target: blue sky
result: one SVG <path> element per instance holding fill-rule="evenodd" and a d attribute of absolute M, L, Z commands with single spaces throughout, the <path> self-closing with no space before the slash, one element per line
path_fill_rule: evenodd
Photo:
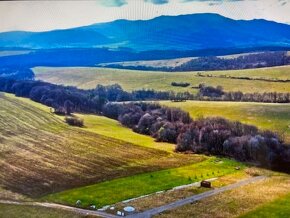
<path fill-rule="evenodd" d="M 243 19 L 247 20 L 254 19 L 263 19 L 272 20 L 277 22 L 290 24 L 290 0 L 97 0 L 93 1 L 2 1 L 0 3 L 0 32 L 16 30 L 39 31 L 43 31 L 55 29 L 62 29 L 87 25 L 95 23 L 112 21 L 118 19 L 127 19 L 131 20 L 144 19 L 149 19 L 163 15 L 174 15 L 198 13 L 217 13 L 233 19 Z"/>

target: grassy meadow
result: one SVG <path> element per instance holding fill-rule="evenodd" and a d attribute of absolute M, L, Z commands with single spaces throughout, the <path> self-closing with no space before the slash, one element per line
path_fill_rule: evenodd
<path fill-rule="evenodd" d="M 5 195 L 5 199 L 38 200 L 60 203 L 74 206 L 77 200 L 81 200 L 83 208 L 93 204 L 99 207 L 128 199 L 195 182 L 208 178 L 220 177 L 213 183 L 220 187 L 223 177 L 230 177 L 238 172 L 234 168 L 240 166 L 246 170 L 246 165 L 226 158 L 216 162 L 217 157 L 208 157 L 201 155 L 175 153 L 173 144 L 155 142 L 153 138 L 135 133 L 131 129 L 123 127 L 119 122 L 105 117 L 87 114 L 75 114 L 84 119 L 84 128 L 71 127 L 64 123 L 64 117 L 52 114 L 49 108 L 25 98 L 19 98 L 9 94 L 0 94 L 0 197 Z M 219 78 L 207 78 L 197 77 L 197 72 L 156 72 L 93 68 L 58 68 L 38 67 L 33 69 L 38 79 L 58 84 L 72 85 L 86 89 L 93 88 L 98 84 L 106 85 L 118 83 L 126 90 L 149 88 L 157 90 L 170 90 L 178 92 L 186 91 L 197 92 L 190 87 L 203 83 L 214 86 L 221 85 L 227 91 L 260 92 L 290 92 L 290 83 L 242 80 Z M 289 175 L 273 174 L 267 180 L 214 196 L 160 215 L 162 217 L 231 217 L 241 215 L 245 217 L 275 216 L 280 217 L 289 214 L 289 197 L 284 195 L 289 193 Z M 189 112 L 192 118 L 214 116 L 219 116 L 257 126 L 262 129 L 269 129 L 285 136 L 286 142 L 290 143 L 290 104 L 279 104 L 236 102 L 204 102 L 196 101 L 178 102 L 160 101 L 162 105 L 177 107 Z M 290 79 L 290 66 L 262 69 L 206 72 L 206 74 L 253 77 L 251 78 Z M 49 217 L 78 217 L 77 215 L 32 207 L 5 205 L 0 205 L 0 211 L 13 217 L 22 214 L 45 214 Z M 172 81 L 179 82 L 188 82 L 192 85 L 186 88 L 170 86 Z M 176 199 L 171 196 L 159 202 Z M 177 196 L 182 198 L 184 193 L 180 192 Z"/>
<path fill-rule="evenodd" d="M 262 129 L 267 129 L 278 132 L 280 134 L 284 135 L 286 141 L 290 144 L 290 104 L 280 104 L 262 103 L 240 102 L 204 102 L 196 101 L 176 102 L 162 101 L 161 104 L 172 107 L 177 107 L 189 112 L 191 117 L 195 118 L 199 117 L 203 117 L 216 116 L 224 117 L 231 120 L 237 120 L 249 124 L 254 125 Z"/>
<path fill-rule="evenodd" d="M 288 218 L 290 213 L 290 194 L 289 194 L 285 196 L 266 204 L 261 206 L 254 210 L 246 214 L 241 216 L 240 218 L 257 218 L 262 217 L 281 218 Z"/>
<path fill-rule="evenodd" d="M 163 150 L 150 148 L 150 143 L 156 147 L 150 137 L 144 137 L 140 142 L 135 134 L 126 128 L 116 124 L 114 131 L 124 132 L 130 140 L 126 141 L 124 136 L 115 138 L 102 135 L 102 131 L 98 134 L 96 129 L 70 127 L 63 122 L 62 118 L 50 113 L 48 107 L 42 105 L 23 98 L 18 98 L 11 95 L 0 93 L 0 148 L 1 152 L 0 159 L 0 165 L 1 169 L 0 174 L 1 181 L 0 186 L 1 196 L 14 198 L 14 193 L 18 193 L 32 197 L 38 197 L 43 195 L 68 189 L 83 186 L 116 178 L 128 176 L 140 173 L 148 172 L 176 167 L 204 160 L 203 156 L 177 154 L 173 153 L 168 147 Z M 107 131 L 110 131 L 111 122 L 107 122 Z M 142 145 L 144 141 L 148 143 L 147 147 Z M 105 127 L 106 123 L 103 124 L 101 128 Z M 4 192 L 7 189 L 12 192 Z M 136 144 L 132 143 L 135 138 Z M 130 137 L 131 132 L 134 137 Z"/>
<path fill-rule="evenodd" d="M 234 173 L 237 166 L 244 167 L 241 163 L 227 159 L 220 159 L 220 161 L 216 161 L 216 158 L 209 158 L 202 162 L 182 167 L 148 173 L 140 174 L 132 176 L 104 182 L 89 186 L 87 186 L 49 195 L 43 198 L 46 200 L 65 204 L 74 205 L 77 200 L 81 200 L 83 207 L 87 207 L 92 204 L 93 204 L 99 207 L 109 204 L 113 204 L 124 200 L 160 191 L 170 189 L 177 186 L 188 184 L 210 178 L 212 178 Z"/>
<path fill-rule="evenodd" d="M 85 125 L 85 130 L 103 135 L 112 138 L 129 142 L 138 145 L 150 148 L 158 149 L 159 150 L 163 150 L 172 153 L 174 152 L 174 147 L 176 147 L 172 144 L 167 143 L 163 142 L 156 142 L 154 138 L 144 135 L 139 134 L 132 131 L 131 129 L 122 127 L 122 125 L 117 121 L 103 116 L 87 115 L 82 114 L 78 114 L 76 115 L 82 118 L 83 118 Z"/>
<path fill-rule="evenodd" d="M 289 201 L 290 177 L 289 175 L 270 172 L 269 177 L 264 180 L 246 185 L 223 193 L 200 200 L 193 204 L 185 205 L 174 210 L 168 211 L 154 217 L 166 218 L 177 217 L 189 218 L 192 217 L 200 217 L 204 218 L 209 217 L 227 218 L 238 217 L 245 217 L 249 218 L 264 217 L 270 218 L 281 217 L 289 217 Z"/>
<path fill-rule="evenodd" d="M 145 71 L 127 70 L 103 68 L 81 67 L 37 67 L 33 69 L 37 79 L 47 81 L 52 83 L 70 85 L 85 89 L 95 88 L 96 84 L 108 85 L 118 83 L 126 90 L 130 91 L 143 88 L 150 89 L 170 91 L 181 92 L 188 91 L 192 93 L 196 93 L 198 89 L 192 89 L 191 86 L 197 86 L 201 83 L 208 85 L 216 86 L 221 85 L 225 91 L 241 91 L 245 93 L 260 92 L 290 92 L 290 83 L 277 82 L 257 81 L 221 78 L 197 77 L 197 72 L 167 72 Z M 244 70 L 226 71 L 210 71 L 204 72 L 205 74 L 220 75 L 247 76 L 255 78 L 260 77 L 272 79 L 290 79 L 290 66 Z M 177 87 L 171 86 L 171 82 L 187 82 L 191 84 L 189 87 Z"/>

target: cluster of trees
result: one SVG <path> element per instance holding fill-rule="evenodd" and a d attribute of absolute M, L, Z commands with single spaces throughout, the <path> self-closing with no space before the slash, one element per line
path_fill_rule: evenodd
<path fill-rule="evenodd" d="M 163 107 L 158 104 L 141 102 L 136 103 L 109 103 L 104 106 L 103 111 L 104 116 L 117 120 L 123 125 L 133 129 L 136 132 L 143 134 L 150 135 L 158 141 L 162 141 L 166 142 L 175 143 L 180 129 L 183 125 L 188 124 L 192 121 L 188 113 L 176 108 Z"/>
<path fill-rule="evenodd" d="M 245 69 L 256 68 L 267 67 L 280 66 L 290 64 L 290 58 L 287 54 L 287 52 L 281 51 L 271 52 L 255 53 L 251 54 L 243 55 L 236 57 L 225 58 L 216 56 L 202 57 L 191 60 L 181 65 L 174 68 L 174 71 L 186 71 L 201 70 L 205 71 L 212 70 L 228 70 Z"/>
<path fill-rule="evenodd" d="M 29 80 L 34 79 L 34 75 L 35 76 L 32 70 L 28 68 L 16 67 L 2 67 L 4 68 L 0 68 L 0 78 L 2 77 L 11 79 L 20 80 Z"/>
<path fill-rule="evenodd" d="M 201 96 L 205 96 L 209 97 L 214 98 L 222 97 L 224 94 L 223 87 L 221 86 L 214 87 L 210 86 L 206 86 L 205 84 L 200 84 L 199 87 L 199 91 L 198 95 Z"/>
<path fill-rule="evenodd" d="M 241 161 L 250 161 L 259 163 L 266 167 L 287 170 L 285 166 L 290 165 L 290 148 L 283 144 L 283 140 L 276 134 L 268 131 L 259 131 L 255 126 L 247 125 L 237 122 L 232 122 L 222 118 L 202 118 L 195 120 L 190 119 L 189 114 L 179 109 L 166 107 L 150 103 L 107 103 L 103 109 L 103 114 L 108 117 L 118 120 L 123 125 L 133 129 L 136 132 L 154 137 L 157 141 L 173 143 L 177 143 L 176 151 L 183 152 L 190 151 L 197 153 L 220 155 L 236 158 Z"/>
<path fill-rule="evenodd" d="M 222 155 L 232 157 L 241 161 L 250 161 L 257 162 L 264 166 L 277 169 L 289 170 L 290 158 L 290 150 L 289 146 L 283 145 L 282 141 L 277 134 L 267 131 L 263 132 L 258 130 L 256 127 L 248 125 L 242 124 L 239 122 L 231 122 L 222 118 L 209 118 L 203 119 L 196 120 L 187 125 L 183 126 L 182 130 L 177 139 L 177 151 L 185 151 L 190 150 L 199 153 Z"/>
<path fill-rule="evenodd" d="M 183 82 L 172 82 L 171 85 L 174 86 L 184 87 L 188 87 L 190 84 L 191 83 Z"/>
<path fill-rule="evenodd" d="M 12 93 L 18 96 L 30 98 L 34 101 L 39 102 L 55 109 L 56 112 L 60 114 L 69 114 L 73 111 L 83 112 L 88 113 L 95 113 L 101 111 L 102 105 L 106 103 L 106 98 L 105 100 L 103 96 L 102 89 L 100 88 L 92 90 L 81 90 L 74 87 L 67 87 L 48 83 L 39 81 L 18 81 L 7 79 L 0 79 L 0 91 Z"/>
<path fill-rule="evenodd" d="M 84 125 L 84 120 L 78 117 L 74 116 L 66 116 L 65 118 L 65 122 L 70 125 L 73 126 L 83 127 Z"/>
<path fill-rule="evenodd" d="M 220 100 L 229 101 L 237 101 L 252 102 L 256 102 L 275 103 L 290 103 L 290 93 L 280 93 L 274 92 L 254 93 L 244 93 L 237 91 L 239 92 L 226 92 L 222 97 Z"/>

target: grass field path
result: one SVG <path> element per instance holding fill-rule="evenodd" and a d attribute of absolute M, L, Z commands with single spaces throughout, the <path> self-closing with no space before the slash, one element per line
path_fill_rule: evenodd
<path fill-rule="evenodd" d="M 148 218 L 163 212 L 164 211 L 173 209 L 208 197 L 230 190 L 249 184 L 255 182 L 262 180 L 266 178 L 265 176 L 258 176 L 247 179 L 241 181 L 230 185 L 215 189 L 196 195 L 177 201 L 171 203 L 166 205 L 148 210 L 141 213 L 137 214 L 128 215 L 127 217 L 134 218 Z M 83 216 L 92 216 L 110 218 L 115 218 L 120 216 L 117 216 L 100 211 L 95 211 L 72 207 L 54 203 L 34 202 L 20 202 L 14 201 L 0 200 L 0 204 L 19 205 L 31 206 L 35 206 L 49 208 L 65 210 L 79 214 Z"/>
<path fill-rule="evenodd" d="M 265 176 L 256 176 L 258 177 L 254 177 L 247 179 L 243 180 L 239 182 L 226 186 L 216 189 L 211 190 L 206 192 L 183 199 L 155 208 L 145 211 L 141 213 L 132 215 L 127 217 L 134 218 L 149 218 L 153 216 L 161 213 L 167 210 L 169 210 L 200 200 L 220 193 L 234 189 L 251 183 L 259 181 L 266 178 Z"/>

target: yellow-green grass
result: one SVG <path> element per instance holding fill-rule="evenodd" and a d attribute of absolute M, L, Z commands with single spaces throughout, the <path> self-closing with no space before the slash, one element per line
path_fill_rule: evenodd
<path fill-rule="evenodd" d="M 152 137 L 144 135 L 139 134 L 134 132 L 130 129 L 129 128 L 125 128 L 117 121 L 103 116 L 87 115 L 82 114 L 78 114 L 76 115 L 84 119 L 85 126 L 85 130 L 86 130 L 106 136 L 120 140 L 126 141 L 134 144 L 146 147 L 162 150 L 173 153 L 174 151 L 174 147 L 175 145 L 167 143 L 157 142 Z"/>
<path fill-rule="evenodd" d="M 46 196 L 44 200 L 56 202 L 64 204 L 74 205 L 78 199 L 82 202 L 82 206 L 86 207 L 92 204 L 96 205 L 98 207 L 119 202 L 128 199 L 164 190 L 170 189 L 177 186 L 188 184 L 209 178 L 230 174 L 236 171 L 234 167 L 239 166 L 245 167 L 242 164 L 232 160 L 226 159 L 222 159 L 218 162 L 215 162 L 216 158 L 212 157 L 205 161 L 178 168 L 174 168 L 150 173 L 146 173 L 132 176 L 113 180 L 93 185 L 70 190 Z"/>
<path fill-rule="evenodd" d="M 179 92 L 188 91 L 195 94 L 198 90 L 190 88 L 204 82 L 207 85 L 217 86 L 219 85 L 223 86 L 225 91 L 241 91 L 245 93 L 260 92 L 290 92 L 290 87 L 289 83 L 260 81 L 254 80 L 248 80 L 230 79 L 222 78 L 198 77 L 196 72 L 165 72 L 143 71 L 102 68 L 84 67 L 37 67 L 33 69 L 37 79 L 47 81 L 52 83 L 70 85 L 85 89 L 95 88 L 97 84 L 108 85 L 118 83 L 126 90 L 130 91 L 143 88 Z M 223 74 L 242 76 L 242 75 L 254 77 L 264 77 L 269 78 L 290 79 L 290 66 L 284 66 L 282 67 L 278 67 L 248 70 L 226 71 L 213 71 L 205 72 L 206 74 L 221 75 L 225 75 Z M 188 82 L 192 85 L 188 87 L 179 87 L 171 86 L 171 82 Z"/>
<path fill-rule="evenodd" d="M 138 212 L 143 211 L 157 207 L 159 207 L 190 196 L 202 193 L 209 190 L 208 188 L 198 187 L 200 186 L 193 186 L 185 187 L 178 189 L 165 192 L 161 192 L 150 195 L 143 198 L 138 198 L 133 200 L 129 202 L 122 202 L 114 204 L 115 210 L 121 210 L 125 207 L 129 205 L 134 207 Z M 246 179 L 251 177 L 246 171 L 251 168 L 247 168 L 244 170 L 237 170 L 236 172 L 219 177 L 212 181 L 211 184 L 213 188 L 216 188 L 224 186 L 235 183 L 241 180 Z M 108 213 L 113 211 L 108 209 Z"/>
<path fill-rule="evenodd" d="M 205 217 L 228 218 L 237 217 L 254 210 L 258 207 L 264 205 L 264 209 L 268 207 L 268 203 L 274 200 L 282 197 L 289 193 L 290 187 L 290 176 L 285 174 L 280 174 L 280 175 L 276 173 L 261 181 L 253 183 L 210 197 L 201 200 L 195 203 L 182 206 L 173 210 L 167 211 L 160 215 L 154 217 L 161 217 L 165 218 L 178 217 L 189 218 L 194 217 L 207 218 Z M 287 209 L 280 207 L 286 213 Z M 271 218 L 271 216 L 259 216 L 260 217 L 267 217 Z M 272 215 L 269 212 L 268 215 Z M 267 213 L 263 214 L 267 215 Z"/>
<path fill-rule="evenodd" d="M 258 218 L 262 217 L 279 218 L 289 218 L 290 216 L 290 194 L 287 195 L 271 202 L 262 206 L 261 206 L 254 210 L 246 214 L 241 216 L 240 218 Z"/>
<path fill-rule="evenodd" d="M 97 129 L 90 131 L 88 127 L 84 128 L 71 127 L 65 124 L 61 118 L 49 112 L 49 108 L 28 99 L 18 98 L 12 95 L 5 95 L 0 93 L 0 169 L 0 191 L 7 189 L 11 191 L 11 198 L 15 198 L 13 193 L 18 193 L 35 197 L 41 196 L 45 194 L 96 183 L 99 182 L 132 175 L 139 173 L 148 172 L 182 166 L 190 163 L 202 161 L 204 157 L 196 155 L 189 155 L 177 154 L 160 149 L 155 149 L 142 146 L 142 141 L 138 143 L 138 137 L 134 135 L 137 144 L 133 144 L 131 139 L 127 141 L 118 139 L 124 137 L 114 138 L 102 135 L 97 133 Z M 122 130 L 126 128 L 120 125 L 114 131 L 124 131 L 129 139 L 131 131 Z M 8 197 L 9 191 L 0 195 Z M 103 124 L 103 128 L 110 129 L 110 127 Z M 106 125 L 110 125 L 109 121 Z M 148 143 L 150 142 L 148 135 Z M 143 141 L 147 141 L 144 137 Z"/>
<path fill-rule="evenodd" d="M 195 118 L 203 116 L 204 117 L 217 116 L 224 117 L 231 120 L 237 120 L 249 124 L 254 125 L 262 129 L 266 129 L 278 132 L 280 134 L 284 134 L 286 140 L 289 144 L 290 140 L 290 104 L 281 104 L 261 103 L 239 102 L 204 102 L 198 101 L 176 102 L 162 101 L 161 104 L 172 107 L 177 107 L 189 112 L 191 117 Z"/>
<path fill-rule="evenodd" d="M 261 68 L 256 69 L 236 70 L 218 71 L 202 72 L 207 75 L 210 74 L 217 76 L 225 75 L 229 76 L 240 77 L 259 78 L 272 79 L 281 79 L 283 80 L 290 79 L 290 66 L 279 66 L 281 67 Z"/>
<path fill-rule="evenodd" d="M 64 211 L 60 209 L 54 209 L 36 206 L 13 205 L 4 204 L 0 204 L 0 217 L 3 218 L 76 218 L 85 217 L 78 214 L 72 212 Z"/>

